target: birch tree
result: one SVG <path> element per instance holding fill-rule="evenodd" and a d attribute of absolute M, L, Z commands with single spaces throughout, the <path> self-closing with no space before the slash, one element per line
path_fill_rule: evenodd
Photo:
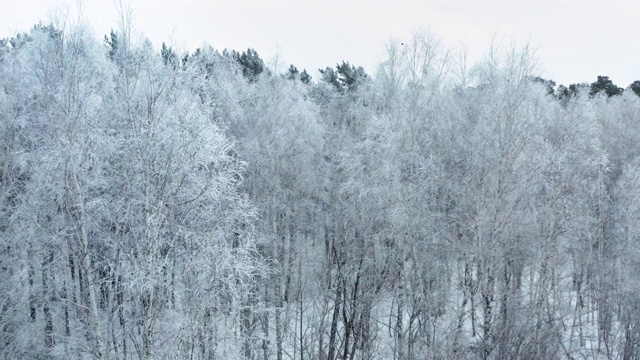
<path fill-rule="evenodd" d="M 256 248 L 254 225 L 256 213 L 246 197 L 239 192 L 245 163 L 236 157 L 223 133 L 212 120 L 210 104 L 204 105 L 193 96 L 190 74 L 166 65 L 148 43 L 123 45 L 115 63 L 109 61 L 105 50 L 80 26 L 59 30 L 53 27 L 36 28 L 23 45 L 12 50 L 2 69 L 21 71 L 3 82 L 3 139 L 7 140 L 3 155 L 3 261 L 17 260 L 8 271 L 2 287 L 23 284 L 26 290 L 4 302 L 3 337 L 9 355 L 24 357 L 51 356 L 90 356 L 94 358 L 125 358 L 241 356 L 245 339 L 240 331 L 240 314 L 247 298 L 255 297 L 253 284 L 264 274 Z M 24 86 L 24 98 L 10 98 L 7 91 Z M 20 311 L 21 296 L 28 308 Z"/>

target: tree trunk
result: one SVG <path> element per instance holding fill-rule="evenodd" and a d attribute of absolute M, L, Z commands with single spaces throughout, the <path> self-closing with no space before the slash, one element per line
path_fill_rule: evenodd
<path fill-rule="evenodd" d="M 335 360 L 337 351 L 338 325 L 339 317 L 341 312 L 342 304 L 343 290 L 343 286 L 342 281 L 338 280 L 336 286 L 337 286 L 336 291 L 331 325 L 330 330 L 330 334 L 329 339 L 327 360 Z"/>
<path fill-rule="evenodd" d="M 91 324 L 94 337 L 94 358 L 101 359 L 106 356 L 101 324 L 96 293 L 97 284 L 95 282 L 92 269 L 93 269 L 91 255 L 89 245 L 89 236 L 86 227 L 86 223 L 87 219 L 85 214 L 83 200 L 80 195 L 81 191 L 77 177 L 74 173 L 69 176 L 72 183 L 73 190 L 76 196 L 76 203 L 75 205 L 77 214 L 75 214 L 79 227 L 79 233 L 81 249 L 82 263 L 82 271 L 87 283 L 87 289 L 89 297 L 90 324 Z"/>

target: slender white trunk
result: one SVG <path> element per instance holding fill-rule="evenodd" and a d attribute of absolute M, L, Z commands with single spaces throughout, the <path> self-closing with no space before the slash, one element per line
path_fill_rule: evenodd
<path fill-rule="evenodd" d="M 83 201 L 81 194 L 80 188 L 76 174 L 72 174 L 71 178 L 73 182 L 74 191 L 77 197 L 76 201 L 80 240 L 82 251 L 82 267 L 87 283 L 87 289 L 89 296 L 90 321 L 95 339 L 95 346 L 94 357 L 102 360 L 105 356 L 104 348 L 105 349 L 103 337 L 101 331 L 102 327 L 101 325 L 96 292 L 95 290 L 97 285 L 93 277 L 91 257 L 89 247 L 89 238 L 86 226 L 86 216 Z"/>

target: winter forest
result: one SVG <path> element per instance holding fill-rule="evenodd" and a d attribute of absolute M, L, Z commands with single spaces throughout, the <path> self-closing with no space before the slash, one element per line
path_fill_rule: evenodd
<path fill-rule="evenodd" d="M 404 43 L 389 41 L 385 57 L 371 73 L 346 61 L 321 70 L 318 79 L 292 65 L 285 72 L 266 64 L 254 50 L 239 51 L 206 47 L 183 53 L 165 44 L 160 48 L 134 36 L 126 23 L 102 38 L 80 24 L 35 25 L 31 30 L 0 41 L 0 359 L 240 359 L 273 360 L 564 359 L 640 359 L 640 80 L 623 90 L 604 75 L 591 84 L 558 85 L 540 77 L 535 52 L 527 45 L 490 44 L 482 61 L 468 64 L 465 52 L 442 43 L 433 32 L 419 31 Z"/>

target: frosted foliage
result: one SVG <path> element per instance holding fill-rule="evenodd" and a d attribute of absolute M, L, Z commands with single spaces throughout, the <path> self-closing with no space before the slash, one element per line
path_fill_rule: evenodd
<path fill-rule="evenodd" d="M 392 42 L 374 77 L 345 62 L 315 84 L 264 70 L 259 76 L 246 67 L 261 62 L 256 52 L 218 51 L 209 45 L 185 55 L 166 45 L 157 50 L 149 41 L 132 41 L 131 26 L 125 22 L 101 43 L 82 25 L 56 27 L 38 25 L 28 33 L 0 42 L 0 299 L 0 357 L 10 359 L 368 359 L 640 359 L 639 283 L 640 155 L 638 151 L 640 99 L 632 90 L 611 98 L 582 89 L 561 96 L 536 76 L 538 64 L 530 46 L 505 47 L 495 41 L 479 64 L 466 64 L 465 52 L 446 47 L 433 32 L 422 31 L 404 42 Z"/>
<path fill-rule="evenodd" d="M 245 197 L 237 191 L 245 164 L 232 154 L 232 148 L 222 131 L 211 120 L 210 108 L 195 99 L 186 77 L 165 67 L 156 54 L 143 47 L 131 51 L 142 60 L 136 73 L 123 74 L 105 58 L 102 47 L 80 32 L 52 38 L 34 29 L 32 39 L 12 52 L 7 62 L 28 76 L 9 77 L 3 84 L 3 107 L 8 109 L 2 135 L 13 143 L 5 150 L 7 169 L 3 177 L 3 244 L 5 286 L 26 291 L 11 291 L 3 309 L 5 353 L 21 357 L 76 355 L 103 358 L 139 356 L 172 358 L 191 352 L 207 357 L 215 353 L 215 349 L 193 350 L 196 345 L 237 334 L 218 329 L 217 320 L 239 325 L 239 307 L 253 292 L 251 284 L 262 272 L 257 256 L 252 226 L 256 213 Z M 9 99 L 11 88 L 32 89 L 23 96 Z M 27 311 L 19 311 L 18 304 L 28 304 Z"/>

